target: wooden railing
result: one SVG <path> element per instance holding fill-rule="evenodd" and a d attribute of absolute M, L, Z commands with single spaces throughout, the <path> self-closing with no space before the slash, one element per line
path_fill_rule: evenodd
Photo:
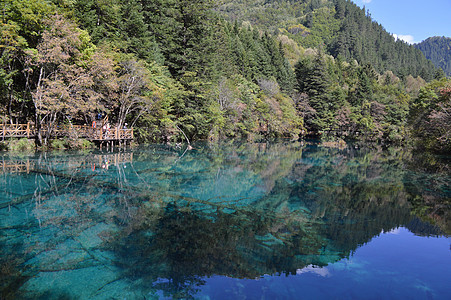
<path fill-rule="evenodd" d="M 59 125 L 51 129 L 51 137 L 69 137 L 74 135 L 79 138 L 86 138 L 90 140 L 108 141 L 109 140 L 130 140 L 134 138 L 133 128 L 127 129 L 111 128 L 104 130 L 101 128 L 96 128 L 86 125 Z M 12 137 L 20 137 L 33 138 L 36 134 L 36 129 L 28 123 L 29 124 L 1 124 L 0 137 L 4 139 Z M 40 128 L 44 133 L 50 129 L 44 125 Z"/>
<path fill-rule="evenodd" d="M 25 137 L 29 138 L 34 136 L 34 131 L 32 127 L 29 123 L 25 124 L 3 124 L 1 129 L 1 133 L 4 138 L 7 137 Z"/>
<path fill-rule="evenodd" d="M 92 130 L 90 136 L 92 140 L 130 140 L 134 138 L 133 131 L 133 129 L 127 129 L 109 128 L 111 129 L 104 130 L 100 129 Z"/>

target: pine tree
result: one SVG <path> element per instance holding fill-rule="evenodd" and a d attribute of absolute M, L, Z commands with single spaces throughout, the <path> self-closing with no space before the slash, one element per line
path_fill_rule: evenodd
<path fill-rule="evenodd" d="M 194 71 L 198 73 L 209 65 L 207 60 L 208 56 L 202 54 L 208 54 L 209 46 L 207 41 L 211 40 L 211 25 L 210 20 L 212 0 L 196 0 L 192 1 L 184 0 L 142 0 L 144 13 L 144 19 L 150 30 L 154 35 L 171 73 L 177 77 L 183 76 L 184 72 L 190 72 Z"/>
<path fill-rule="evenodd" d="M 309 104 L 316 112 L 314 119 L 310 120 L 306 120 L 306 124 L 309 125 L 311 130 L 318 131 L 331 126 L 331 125 L 333 115 L 331 109 L 332 107 L 331 98 L 329 94 L 330 88 L 330 77 L 326 67 L 326 63 L 323 55 L 320 50 L 316 55 L 312 62 L 308 58 L 300 61 L 296 66 L 296 71 L 297 85 L 299 92 L 308 94 Z"/>
<path fill-rule="evenodd" d="M 149 26 L 145 23 L 142 4 L 137 0 L 129 0 L 122 2 L 120 30 L 122 34 L 122 38 L 126 43 L 126 51 L 135 54 L 140 58 L 149 61 L 157 61 L 162 62 L 160 51 L 154 39 L 149 30 Z"/>
<path fill-rule="evenodd" d="M 73 7 L 74 14 L 77 19 L 80 26 L 89 32 L 92 39 L 95 44 L 99 44 L 100 42 L 107 41 L 112 42 L 116 44 L 120 44 L 122 35 L 120 27 L 121 21 L 121 2 L 117 0 L 106 1 L 92 0 L 74 0 Z"/>

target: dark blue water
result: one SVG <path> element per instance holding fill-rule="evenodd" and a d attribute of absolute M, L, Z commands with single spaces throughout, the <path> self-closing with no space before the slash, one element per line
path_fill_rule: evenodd
<path fill-rule="evenodd" d="M 450 202 L 451 195 L 449 157 L 413 153 L 394 148 L 385 150 L 350 146 L 344 149 L 323 147 L 315 143 L 281 142 L 275 143 L 238 144 L 234 143 L 211 144 L 199 143 L 190 151 L 163 146 L 153 146 L 114 152 L 69 152 L 22 155 L 4 154 L 0 159 L 0 299 L 156 299 L 160 298 L 233 299 L 451 299 Z"/>

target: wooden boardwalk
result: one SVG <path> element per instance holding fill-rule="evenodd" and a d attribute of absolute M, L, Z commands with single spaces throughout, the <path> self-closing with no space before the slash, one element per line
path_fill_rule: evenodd
<path fill-rule="evenodd" d="M 66 137 L 75 136 L 78 138 L 83 138 L 95 142 L 109 142 L 113 141 L 126 142 L 134 139 L 133 128 L 129 129 L 122 129 L 115 127 L 104 130 L 100 127 L 94 128 L 87 125 L 60 125 L 51 129 L 52 137 Z M 28 123 L 29 124 L 2 124 L 0 128 L 0 137 L 3 141 L 8 138 L 34 138 L 37 132 L 35 127 Z M 41 130 L 44 132 L 48 130 L 44 125 Z"/>

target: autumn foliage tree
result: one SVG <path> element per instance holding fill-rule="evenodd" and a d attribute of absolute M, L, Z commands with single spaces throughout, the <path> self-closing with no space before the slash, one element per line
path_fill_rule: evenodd
<path fill-rule="evenodd" d="M 35 111 L 35 124 L 37 128 L 37 141 L 40 145 L 45 144 L 50 137 L 58 122 L 66 120 L 70 122 L 77 119 L 88 120 L 88 115 L 92 115 L 97 111 L 105 111 L 104 102 L 106 95 L 102 93 L 109 89 L 101 89 L 102 83 L 111 80 L 114 75 L 112 63 L 103 61 L 99 55 L 95 55 L 96 47 L 91 43 L 88 33 L 78 28 L 75 24 L 67 20 L 60 15 L 55 15 L 49 23 L 47 29 L 43 32 L 41 40 L 36 49 L 28 49 L 27 66 L 26 71 L 29 75 L 27 85 L 30 90 Z"/>
<path fill-rule="evenodd" d="M 412 104 L 410 122 L 414 136 L 416 137 L 417 145 L 425 149 L 446 153 L 450 153 L 451 149 L 451 79 L 443 79 L 441 80 L 432 82 L 421 89 L 418 96 Z"/>
<path fill-rule="evenodd" d="M 117 79 L 118 97 L 118 106 L 117 123 L 120 128 L 124 125 L 128 116 L 134 115 L 134 119 L 131 124 L 134 124 L 137 118 L 149 112 L 152 106 L 153 100 L 152 89 L 156 89 L 158 87 L 152 85 L 150 78 L 150 72 L 144 63 L 132 59 L 130 60 L 126 60 L 120 63 L 119 76 Z"/>
<path fill-rule="evenodd" d="M 54 6 L 45 1 L 37 0 L 3 0 L 1 5 L 0 22 L 0 107 L 1 121 L 6 123 L 21 122 L 26 119 L 31 115 L 28 103 L 28 95 L 27 90 L 24 86 L 25 79 L 23 69 L 27 55 L 26 53 L 27 49 L 35 48 L 40 37 L 43 27 L 41 20 L 46 19 L 51 15 L 54 10 Z"/>

